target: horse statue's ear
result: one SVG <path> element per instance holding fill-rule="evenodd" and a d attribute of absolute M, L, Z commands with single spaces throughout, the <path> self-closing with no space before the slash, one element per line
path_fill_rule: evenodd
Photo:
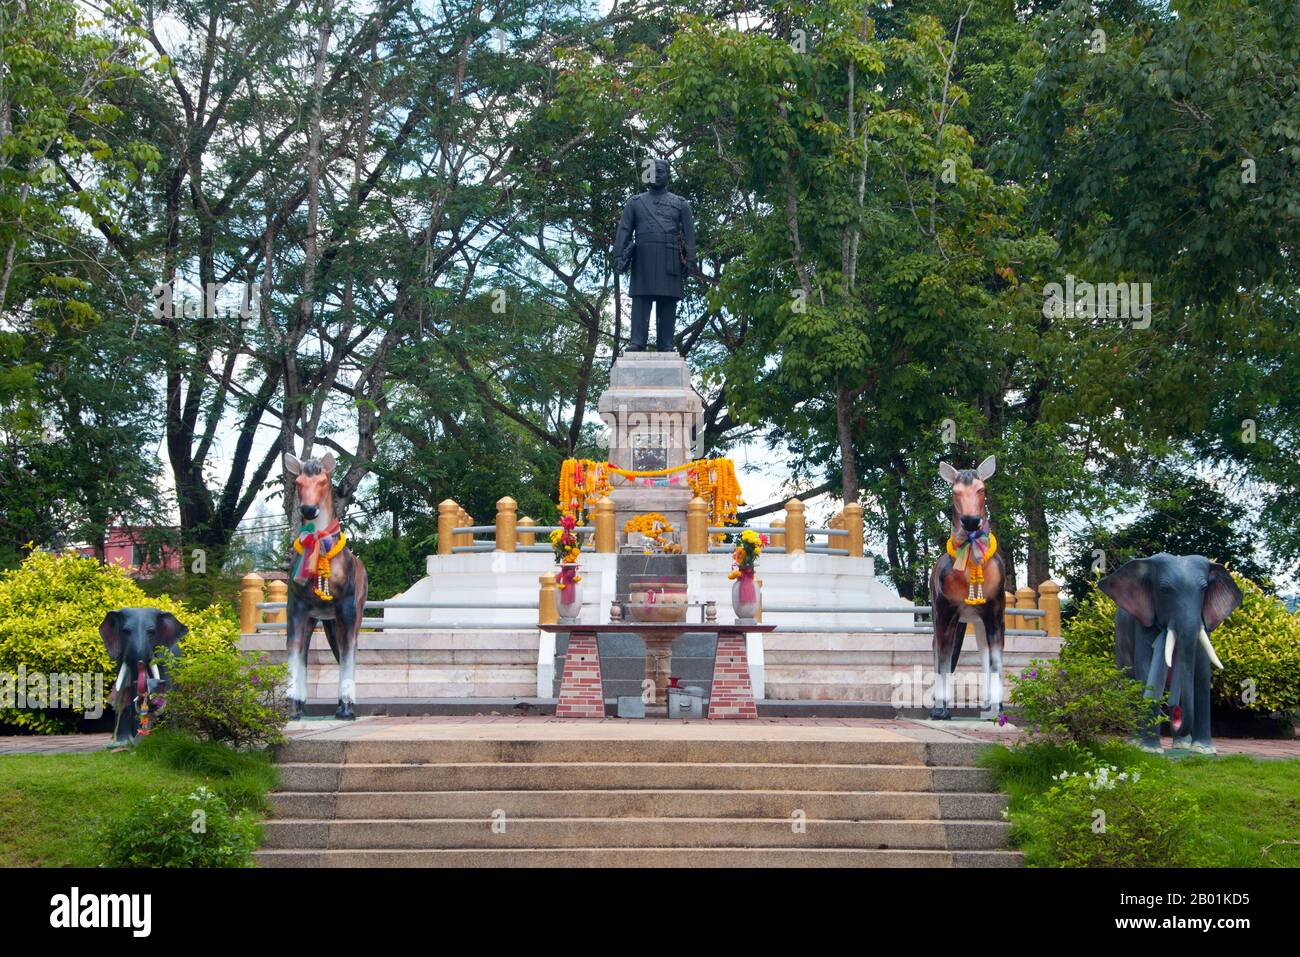
<path fill-rule="evenodd" d="M 327 474 L 331 474 L 335 466 L 335 455 L 331 452 L 326 452 L 324 456 L 320 459 L 322 470 Z"/>
<path fill-rule="evenodd" d="M 956 483 L 959 474 L 955 468 L 945 462 L 939 462 L 939 471 L 941 476 L 948 484 L 952 485 Z"/>
<path fill-rule="evenodd" d="M 283 464 L 287 473 L 291 475 L 296 476 L 301 473 L 301 463 L 297 457 L 289 452 L 283 454 Z"/>
<path fill-rule="evenodd" d="M 976 471 L 977 477 L 982 481 L 987 479 L 994 475 L 996 466 L 995 456 L 989 456 L 979 464 Z"/>

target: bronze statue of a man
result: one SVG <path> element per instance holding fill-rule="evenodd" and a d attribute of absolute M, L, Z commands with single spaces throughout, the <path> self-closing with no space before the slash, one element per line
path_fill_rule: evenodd
<path fill-rule="evenodd" d="M 654 178 L 649 189 L 630 198 L 624 206 L 615 241 L 615 261 L 618 274 L 631 270 L 632 332 L 627 352 L 645 351 L 647 343 L 650 311 L 653 304 L 656 316 L 656 350 L 662 352 L 672 351 L 677 303 L 684 294 L 684 280 L 695 264 L 695 238 L 691 209 L 685 198 L 667 191 L 670 170 L 667 161 L 660 159 L 654 162 Z"/>

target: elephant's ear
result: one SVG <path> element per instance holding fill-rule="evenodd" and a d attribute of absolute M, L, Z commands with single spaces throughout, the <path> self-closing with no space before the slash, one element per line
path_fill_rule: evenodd
<path fill-rule="evenodd" d="M 1209 567 L 1207 584 L 1203 601 L 1202 615 L 1207 632 L 1215 630 L 1243 600 L 1243 594 L 1225 567 L 1218 563 L 1210 562 Z"/>
<path fill-rule="evenodd" d="M 155 633 L 156 644 L 168 647 L 174 653 L 178 652 L 178 644 L 181 638 L 188 632 L 188 628 L 177 619 L 171 612 L 159 611 L 157 615 Z"/>
<path fill-rule="evenodd" d="M 1118 606 L 1136 618 L 1147 628 L 1153 627 L 1155 615 L 1149 568 L 1146 559 L 1133 559 L 1099 582 L 1099 588 L 1116 602 Z"/>
<path fill-rule="evenodd" d="M 122 642 L 120 632 L 120 628 L 123 617 L 122 611 L 115 610 L 107 613 L 100 626 L 99 633 L 110 658 L 115 661 L 119 659 L 122 653 Z"/>

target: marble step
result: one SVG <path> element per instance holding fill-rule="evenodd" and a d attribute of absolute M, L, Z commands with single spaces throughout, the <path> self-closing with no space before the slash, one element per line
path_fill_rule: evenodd
<path fill-rule="evenodd" d="M 808 847 L 955 850 L 995 850 L 1005 847 L 1010 825 L 998 820 L 826 820 L 784 817 L 765 819 L 727 818 L 528 818 L 499 816 L 468 819 L 377 819 L 373 820 L 275 819 L 263 823 L 263 846 L 268 849 L 395 849 L 641 847 L 665 848 L 718 847 Z"/>
<path fill-rule="evenodd" d="M 508 817 L 659 818 L 789 818 L 796 810 L 811 818 L 826 820 L 1000 820 L 1008 798 L 998 793 L 967 793 L 807 791 L 629 789 L 617 790 L 598 789 L 578 791 L 521 791 L 278 792 L 271 795 L 274 818 L 353 820 L 457 818 L 488 820 L 494 812 L 503 811 Z"/>
<path fill-rule="evenodd" d="M 746 764 L 903 766 L 970 766 L 987 746 L 971 741 L 849 740 L 784 740 L 760 737 L 738 739 L 721 733 L 715 738 L 640 739 L 635 737 L 525 738 L 458 738 L 410 740 L 374 738 L 349 740 L 291 739 L 276 749 L 277 760 L 283 763 L 307 762 L 340 764 L 505 763 L 523 766 L 540 763 L 689 763 L 733 767 Z"/>
<path fill-rule="evenodd" d="M 1023 863 L 1023 854 L 1006 850 L 895 850 L 827 848 L 583 848 L 535 849 L 313 850 L 264 850 L 254 855 L 260 867 L 402 867 L 406 868 L 463 867 L 517 868 L 524 867 L 723 868 L 904 868 L 1020 867 Z"/>
<path fill-rule="evenodd" d="M 898 765 L 723 764 L 634 762 L 480 763 L 351 764 L 321 763 L 293 763 L 280 765 L 280 791 L 335 791 L 354 792 L 454 790 L 528 790 L 551 791 L 579 790 L 716 789 L 722 781 L 729 788 L 748 790 L 967 792 L 992 790 L 990 772 L 976 767 L 925 767 Z"/>

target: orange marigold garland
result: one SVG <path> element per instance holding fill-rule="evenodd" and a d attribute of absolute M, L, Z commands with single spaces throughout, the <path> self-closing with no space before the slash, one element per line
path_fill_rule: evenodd
<path fill-rule="evenodd" d="M 710 516 L 709 525 L 716 526 L 736 524 L 738 506 L 744 503 L 739 484 L 735 474 L 734 464 L 730 459 L 720 458 L 709 460 L 700 460 L 690 463 L 688 477 L 694 495 L 701 497 L 708 503 Z"/>
<path fill-rule="evenodd" d="M 573 459 L 565 460 L 561 467 L 558 508 L 562 515 L 571 515 L 581 523 L 589 503 L 609 494 L 611 490 L 609 475 L 614 474 L 630 480 L 664 479 L 683 471 L 693 495 L 703 498 L 709 506 L 709 525 L 718 526 L 736 524 L 738 507 L 744 502 L 733 462 L 726 458 L 696 460 L 677 467 L 657 470 L 625 470 L 607 462 Z"/>
<path fill-rule="evenodd" d="M 560 514 L 573 517 L 578 524 L 585 524 L 583 518 L 589 502 L 596 501 L 610 493 L 611 489 L 608 477 L 608 464 L 588 460 L 568 459 L 562 463 L 560 475 L 558 507 Z"/>
<path fill-rule="evenodd" d="M 674 534 L 677 530 L 662 514 L 652 512 L 635 516 L 627 521 L 624 526 L 624 533 L 641 533 L 655 549 L 671 554 L 681 553 L 681 546 L 676 543 L 664 541 L 664 536 Z"/>

